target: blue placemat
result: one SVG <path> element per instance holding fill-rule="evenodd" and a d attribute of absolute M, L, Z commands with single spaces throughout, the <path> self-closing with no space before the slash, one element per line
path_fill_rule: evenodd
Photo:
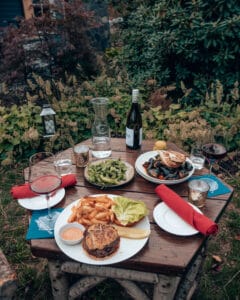
<path fill-rule="evenodd" d="M 50 226 L 44 222 L 48 219 L 48 211 L 46 210 L 41 210 L 33 211 L 31 219 L 27 233 L 26 238 L 28 240 L 35 239 L 54 238 L 54 228 L 55 222 L 57 218 L 60 214 L 62 212 L 63 208 L 55 208 L 50 210 L 53 216 L 53 221 L 52 221 Z"/>
<path fill-rule="evenodd" d="M 210 188 L 209 192 L 208 193 L 208 197 L 213 197 L 218 195 L 225 194 L 231 192 L 231 191 L 227 186 L 223 184 L 221 180 L 215 176 L 210 174 L 206 174 L 206 175 L 195 176 L 188 180 L 190 181 L 196 179 L 201 179 L 205 181 L 209 184 Z"/>

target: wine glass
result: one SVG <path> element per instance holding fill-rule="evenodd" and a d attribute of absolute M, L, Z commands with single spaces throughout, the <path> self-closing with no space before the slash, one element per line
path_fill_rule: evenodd
<path fill-rule="evenodd" d="M 46 195 L 45 199 L 46 201 L 48 213 L 46 220 L 46 225 L 48 230 L 53 228 L 54 222 L 55 221 L 54 216 L 51 211 L 49 203 L 49 199 L 51 198 L 53 192 L 59 188 L 61 184 L 61 177 L 55 167 L 55 157 L 53 153 L 49 152 L 40 152 L 31 156 L 29 160 L 29 181 L 30 189 L 37 194 L 41 194 Z"/>
<path fill-rule="evenodd" d="M 212 167 L 215 161 L 219 161 L 226 156 L 227 152 L 227 149 L 221 144 L 213 143 L 209 143 L 204 145 L 203 145 L 202 149 L 203 153 L 208 159 L 210 165 L 209 172 L 210 173 L 212 173 Z"/>

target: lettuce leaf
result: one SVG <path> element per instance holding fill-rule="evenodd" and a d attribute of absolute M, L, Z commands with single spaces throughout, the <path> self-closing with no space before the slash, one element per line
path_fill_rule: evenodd
<path fill-rule="evenodd" d="M 135 200 L 125 197 L 119 196 L 115 198 L 114 199 L 114 204 L 112 207 L 112 209 L 120 223 L 125 226 L 129 223 L 133 223 L 137 222 L 149 213 L 145 203 L 142 201 Z"/>

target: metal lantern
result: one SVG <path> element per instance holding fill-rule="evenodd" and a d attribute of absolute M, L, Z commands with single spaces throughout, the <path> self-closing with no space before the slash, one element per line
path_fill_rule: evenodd
<path fill-rule="evenodd" d="M 51 108 L 50 104 L 44 104 L 43 107 L 42 112 L 41 110 L 40 116 L 42 117 L 42 121 L 44 130 L 44 137 L 49 137 L 54 135 L 56 131 L 56 122 L 55 118 L 56 112 Z"/>

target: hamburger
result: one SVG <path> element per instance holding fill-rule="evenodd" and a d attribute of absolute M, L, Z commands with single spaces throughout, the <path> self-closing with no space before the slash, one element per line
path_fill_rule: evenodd
<path fill-rule="evenodd" d="M 86 229 L 84 233 L 84 237 L 82 243 L 83 248 L 89 256 L 95 259 L 101 259 L 106 258 L 113 254 L 118 250 L 120 243 L 120 235 L 119 237 L 118 232 L 112 225 L 106 224 L 102 224 L 98 223 L 92 225 Z"/>
<path fill-rule="evenodd" d="M 132 226 L 139 222 L 142 219 L 147 215 L 148 215 L 148 210 L 145 203 L 142 201 L 138 200 L 134 200 L 126 197 L 120 196 L 114 198 L 114 202 L 112 206 L 112 212 L 113 210 L 115 216 L 114 223 L 121 226 Z"/>

